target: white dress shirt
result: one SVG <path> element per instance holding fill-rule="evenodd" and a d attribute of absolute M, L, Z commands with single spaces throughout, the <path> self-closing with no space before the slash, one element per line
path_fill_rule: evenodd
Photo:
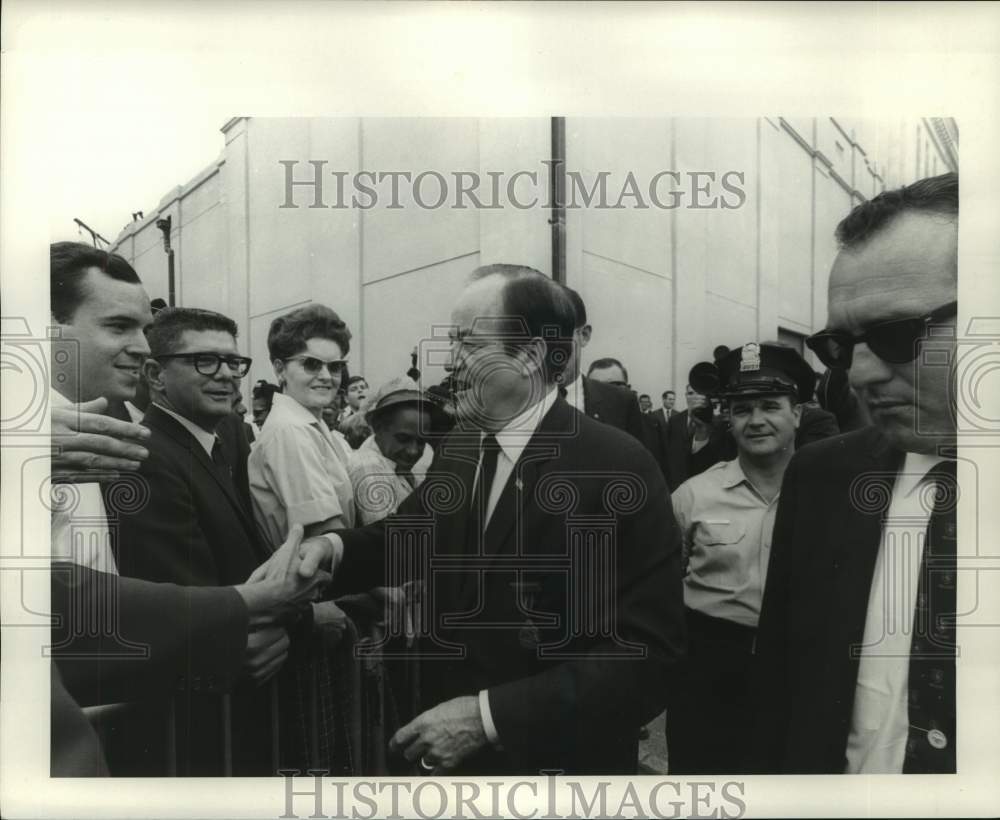
<path fill-rule="evenodd" d="M 943 460 L 935 455 L 908 453 L 895 482 L 876 561 L 869 599 L 853 710 L 846 752 L 846 773 L 897 774 L 902 772 L 908 733 L 908 673 L 913 621 L 924 542 L 931 513 L 921 502 L 921 487 L 934 480 L 927 477 L 928 471 Z"/>
<path fill-rule="evenodd" d="M 53 560 L 66 560 L 98 571 L 117 575 L 118 571 L 110 543 L 110 534 L 106 510 L 99 483 L 83 483 L 50 485 L 51 537 L 51 554 Z M 68 407 L 73 403 L 53 389 L 50 393 L 50 407 Z"/>
<path fill-rule="evenodd" d="M 484 528 L 487 526 L 503 491 L 511 476 L 517 462 L 541 421 L 550 410 L 558 395 L 557 389 L 551 389 L 542 400 L 533 405 L 514 418 L 503 428 L 495 434 L 500 450 L 484 519 Z M 491 744 L 500 748 L 500 740 L 492 717 L 487 689 L 479 691 L 480 713 L 486 735 Z M 480 478 L 481 458 L 477 468 L 473 491 L 473 497 Z M 582 407 L 582 383 L 579 378 L 571 386 L 576 385 Z"/>

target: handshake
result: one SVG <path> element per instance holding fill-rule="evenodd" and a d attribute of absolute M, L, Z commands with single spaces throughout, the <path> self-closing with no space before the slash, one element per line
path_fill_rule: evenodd
<path fill-rule="evenodd" d="M 313 623 L 323 632 L 337 640 L 347 626 L 347 616 L 331 600 L 315 604 L 332 577 L 330 572 L 320 569 L 320 565 L 330 565 L 333 551 L 340 538 L 327 534 L 304 539 L 303 527 L 297 524 L 292 527 L 286 540 L 274 554 L 251 574 L 246 583 L 234 587 L 245 601 L 249 615 L 249 629 L 245 670 L 256 683 L 263 683 L 278 671 L 287 658 L 290 642 L 285 623 L 294 618 L 304 604 L 312 604 L 314 611 Z"/>

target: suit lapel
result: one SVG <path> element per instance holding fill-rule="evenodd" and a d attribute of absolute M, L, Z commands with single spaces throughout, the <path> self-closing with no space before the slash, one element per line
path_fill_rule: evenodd
<path fill-rule="evenodd" d="M 154 405 L 151 405 L 144 418 L 144 422 L 149 426 L 162 432 L 190 454 L 192 461 L 196 462 L 219 488 L 230 503 L 244 527 L 251 536 L 251 542 L 257 549 L 258 541 L 255 523 L 247 518 L 247 512 L 236 494 L 234 480 L 226 481 L 199 442 L 179 423 Z"/>
<path fill-rule="evenodd" d="M 592 381 L 585 377 L 580 381 L 582 381 L 584 397 L 584 410 L 585 414 L 600 421 L 603 408 L 599 392 L 594 390 L 592 386 Z"/>
<path fill-rule="evenodd" d="M 477 464 L 478 447 L 469 436 L 456 442 L 445 443 L 441 449 L 442 464 L 435 471 L 453 476 L 462 490 L 463 503 L 450 513 L 436 517 L 437 531 L 435 541 L 435 548 L 438 553 L 454 557 L 472 554 L 474 548 L 465 544 L 465 534 Z M 466 570 L 436 573 L 434 582 L 438 587 L 438 600 L 452 602 L 459 600 L 462 594 L 462 576 Z"/>
<path fill-rule="evenodd" d="M 859 439 L 863 452 L 844 454 L 846 458 L 862 465 L 862 469 L 854 474 L 850 488 L 841 488 L 844 495 L 839 505 L 842 511 L 837 531 L 832 534 L 836 558 L 834 564 L 837 587 L 837 600 L 841 601 L 843 617 L 832 621 L 841 623 L 844 638 L 851 647 L 851 660 L 857 664 L 856 649 L 862 644 L 874 570 L 881 543 L 883 526 L 888 513 L 889 502 L 902 454 L 891 449 L 883 436 L 873 429 L 870 435 Z M 885 499 L 884 506 L 859 503 L 859 499 L 876 498 Z M 868 493 L 862 489 L 862 481 L 871 481 Z"/>

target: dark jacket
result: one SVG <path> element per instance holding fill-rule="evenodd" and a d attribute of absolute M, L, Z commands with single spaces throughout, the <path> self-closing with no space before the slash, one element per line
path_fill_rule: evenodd
<path fill-rule="evenodd" d="M 634 773 L 637 768 L 637 730 L 664 707 L 667 678 L 685 643 L 680 567 L 680 537 L 662 476 L 650 454 L 633 438 L 577 412 L 558 398 L 521 456 L 491 518 L 482 545 L 465 543 L 470 510 L 468 499 L 474 478 L 479 445 L 452 435 L 441 446 L 431 475 L 394 515 L 371 527 L 342 532 L 346 549 L 334 582 L 356 590 L 386 583 L 386 550 L 409 551 L 410 561 L 389 562 L 397 573 L 407 567 L 426 582 L 425 599 L 436 603 L 428 621 L 437 627 L 422 643 L 422 652 L 453 655 L 425 662 L 424 709 L 451 698 L 488 689 L 492 715 L 503 749 L 486 748 L 460 766 L 462 774 L 535 774 L 544 769 L 560 769 L 567 773 Z M 414 531 L 429 533 L 424 552 L 414 561 Z"/>
<path fill-rule="evenodd" d="M 870 589 L 881 538 L 882 520 L 903 455 L 893 450 L 877 430 L 868 428 L 811 444 L 793 457 L 784 476 L 773 536 L 771 556 L 756 645 L 755 701 L 759 707 L 755 722 L 754 753 L 747 768 L 760 773 L 842 773 L 847 761 L 845 756 L 860 659 L 857 649 L 862 645 Z"/>
<path fill-rule="evenodd" d="M 120 515 L 117 559 L 121 575 L 182 585 L 216 587 L 243 583 L 254 569 L 271 554 L 260 535 L 237 479 L 246 470 L 245 461 L 230 465 L 234 474 L 230 480 L 183 425 L 153 404 L 142 421 L 153 433 L 145 445 L 150 454 L 137 473 L 148 489 L 148 504 L 136 513 Z M 233 686 L 227 698 L 183 691 L 174 701 L 177 718 L 177 754 L 181 775 L 222 775 L 225 752 L 221 727 L 227 710 L 232 728 L 232 765 L 234 774 L 257 775 L 273 774 L 270 688 L 245 680 Z M 160 702 L 119 729 L 117 749 L 108 744 L 108 761 L 113 774 L 155 774 L 162 763 L 161 747 L 169 702 Z M 225 430 L 219 438 L 227 458 L 242 459 L 239 438 L 230 439 Z"/>

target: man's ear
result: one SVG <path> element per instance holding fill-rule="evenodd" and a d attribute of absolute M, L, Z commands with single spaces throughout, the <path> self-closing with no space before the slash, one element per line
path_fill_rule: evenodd
<path fill-rule="evenodd" d="M 794 424 L 795 429 L 798 429 L 800 425 L 803 405 L 799 403 L 792 403 L 792 409 Z"/>
<path fill-rule="evenodd" d="M 162 392 L 166 389 L 163 380 L 163 366 L 161 362 L 149 356 L 144 362 L 142 368 L 143 374 L 150 389 Z"/>
<path fill-rule="evenodd" d="M 544 375 L 544 365 L 547 352 L 547 343 L 541 338 L 535 337 L 519 351 L 519 357 L 525 365 L 528 374 L 534 371 Z"/>
<path fill-rule="evenodd" d="M 579 329 L 579 343 L 581 348 L 586 347 L 591 338 L 592 332 L 592 327 L 590 324 L 586 324 Z"/>

